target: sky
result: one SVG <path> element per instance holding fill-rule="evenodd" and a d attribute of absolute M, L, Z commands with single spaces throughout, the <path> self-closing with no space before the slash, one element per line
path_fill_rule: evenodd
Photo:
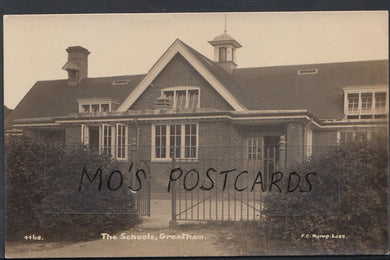
<path fill-rule="evenodd" d="M 10 108 L 14 108 L 38 80 L 66 79 L 68 73 L 60 68 L 66 63 L 67 58 L 66 47 L 81 45 L 90 51 L 88 69 L 88 77 L 94 77 L 143 74 L 147 72 L 170 45 L 178 38 L 209 58 L 213 60 L 213 48 L 207 42 L 223 32 L 225 24 L 225 13 L 179 13 L 175 14 L 107 14 L 63 15 L 8 15 L 3 17 L 4 31 L 4 104 Z M 238 68 L 252 67 L 368 60 L 388 59 L 388 13 L 384 11 L 350 11 L 348 12 L 307 12 L 227 13 L 227 30 L 243 47 L 236 51 Z"/>

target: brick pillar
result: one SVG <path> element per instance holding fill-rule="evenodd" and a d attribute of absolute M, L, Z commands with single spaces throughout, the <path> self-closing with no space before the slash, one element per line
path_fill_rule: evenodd
<path fill-rule="evenodd" d="M 303 137 L 303 125 L 299 123 L 293 122 L 287 124 L 286 129 L 287 152 L 286 158 L 287 156 L 286 164 L 287 166 L 295 163 L 299 163 L 302 161 L 303 157 L 304 140 Z"/>

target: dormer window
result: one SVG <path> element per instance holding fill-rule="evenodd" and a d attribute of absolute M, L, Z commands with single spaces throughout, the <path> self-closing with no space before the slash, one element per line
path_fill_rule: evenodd
<path fill-rule="evenodd" d="M 114 111 L 118 104 L 119 103 L 112 100 L 102 99 L 103 100 L 92 99 L 84 99 L 82 100 L 78 100 L 79 106 L 79 113 L 90 113 L 109 112 Z"/>
<path fill-rule="evenodd" d="M 163 95 L 164 93 L 165 97 L 171 101 L 171 105 L 173 109 L 192 109 L 199 108 L 200 106 L 199 93 L 199 89 L 197 88 L 187 88 L 177 87 L 179 88 L 171 89 L 167 89 L 163 90 Z"/>
<path fill-rule="evenodd" d="M 345 93 L 345 114 L 347 119 L 365 119 L 386 118 L 387 104 L 387 93 L 386 89 L 371 89 L 363 88 L 361 89 L 344 89 Z"/>

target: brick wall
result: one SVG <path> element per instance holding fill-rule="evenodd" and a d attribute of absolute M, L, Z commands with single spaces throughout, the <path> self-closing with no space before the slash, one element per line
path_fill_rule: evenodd
<path fill-rule="evenodd" d="M 304 130 L 303 129 L 303 124 L 299 123 L 292 122 L 287 124 L 286 128 L 287 156 L 286 154 L 287 160 L 287 164 L 292 164 L 297 162 L 301 162 L 303 158 L 303 146 L 304 142 L 303 137 Z"/>
<path fill-rule="evenodd" d="M 129 148 L 129 160 L 127 167 L 131 162 L 129 161 L 145 160 L 150 163 L 151 175 L 151 185 L 152 193 L 166 194 L 169 177 L 172 167 L 182 167 L 184 171 L 197 166 L 200 171 L 204 171 L 206 167 L 222 167 L 222 165 L 209 165 L 210 163 L 215 164 L 215 160 L 222 159 L 225 161 L 232 160 L 239 160 L 243 154 L 241 150 L 243 143 L 239 127 L 235 126 L 223 121 L 209 121 L 207 122 L 199 122 L 199 148 L 198 153 L 199 163 L 195 162 L 190 163 L 178 162 L 174 165 L 170 162 L 151 162 L 151 124 L 145 124 L 139 125 L 139 145 L 138 150 L 131 151 L 131 145 Z M 129 126 L 129 143 L 133 139 L 135 140 L 137 131 L 135 126 Z"/>
<path fill-rule="evenodd" d="M 332 130 L 328 131 L 313 131 L 313 156 L 320 155 L 320 154 L 325 152 L 330 151 L 337 145 L 337 131 L 335 130 Z"/>
<path fill-rule="evenodd" d="M 81 126 L 79 125 L 77 126 L 70 126 L 66 127 L 65 132 L 65 142 L 67 145 L 76 144 L 80 144 L 81 140 Z"/>
<path fill-rule="evenodd" d="M 220 110 L 234 110 L 214 89 L 180 54 L 177 54 L 167 65 L 151 84 L 131 107 L 130 110 L 154 109 L 157 99 L 161 94 L 161 89 L 177 86 L 195 86 L 200 88 L 200 108 L 214 108 Z"/>

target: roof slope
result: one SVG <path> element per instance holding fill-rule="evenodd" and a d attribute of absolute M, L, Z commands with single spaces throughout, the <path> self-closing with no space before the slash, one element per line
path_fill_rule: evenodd
<path fill-rule="evenodd" d="M 88 78 L 83 80 L 79 86 L 69 86 L 66 80 L 37 81 L 34 85 L 17 106 L 7 119 L 7 121 L 12 121 L 16 119 L 46 117 L 65 116 L 71 113 L 78 113 L 78 105 L 77 100 L 84 98 L 108 98 L 121 102 L 129 96 L 145 75 L 134 75 L 132 76 L 125 76 L 94 78 Z M 128 84 L 124 85 L 115 85 L 111 84 L 116 80 L 129 80 Z"/>
<path fill-rule="evenodd" d="M 227 72 L 220 66 L 215 62 L 206 57 L 183 42 L 182 42 L 191 52 L 216 78 L 237 100 L 240 103 L 249 109 L 246 105 L 247 103 L 247 95 L 243 87 L 238 85 L 229 73 Z"/>
<path fill-rule="evenodd" d="M 301 65 L 248 68 L 235 69 L 231 75 L 216 63 L 212 61 L 184 43 L 180 41 L 189 51 L 234 97 L 237 101 L 249 110 L 289 110 L 306 109 L 320 119 L 340 119 L 344 117 L 343 105 L 343 87 L 363 85 L 383 85 L 388 86 L 388 61 L 384 60 Z M 6 126 L 15 119 L 40 118 L 62 116 L 78 112 L 78 99 L 105 98 L 116 100 L 122 104 L 134 91 L 146 75 L 141 75 L 92 78 L 84 79 L 79 86 L 69 86 L 66 79 L 62 80 L 38 81 L 30 90 L 7 119 Z M 298 75 L 297 71 L 303 69 L 318 69 L 318 73 L 310 75 Z M 129 80 L 128 85 L 112 85 L 113 80 Z"/>
<path fill-rule="evenodd" d="M 335 63 L 283 66 L 235 69 L 233 72 L 233 77 L 238 84 L 242 87 L 247 94 L 247 101 L 245 104 L 248 109 L 258 110 L 287 109 L 306 109 L 320 119 L 342 119 L 344 115 L 343 87 L 367 85 L 371 86 L 376 85 L 383 85 L 388 86 L 388 60 L 378 60 L 374 61 L 366 61 Z M 298 75 L 297 72 L 306 69 L 318 69 L 318 74 Z"/>

